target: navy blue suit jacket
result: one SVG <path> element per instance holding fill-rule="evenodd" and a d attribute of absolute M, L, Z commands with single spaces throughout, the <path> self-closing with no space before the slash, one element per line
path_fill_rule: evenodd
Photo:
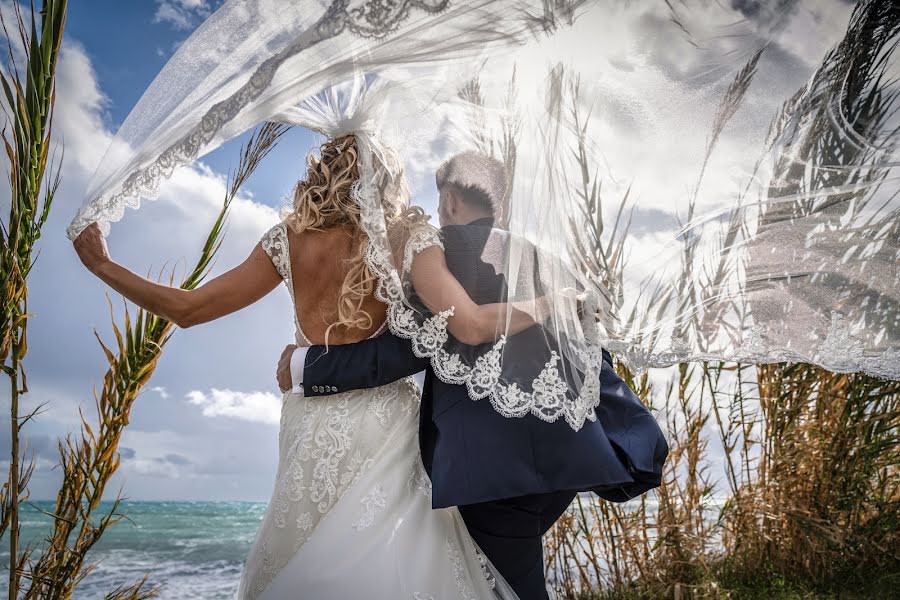
<path fill-rule="evenodd" d="M 519 418 L 505 418 L 494 410 L 488 399 L 471 401 L 464 385 L 447 384 L 435 376 L 428 360 L 414 356 L 410 342 L 387 333 L 376 338 L 346 346 L 312 347 L 307 354 L 303 382 L 305 396 L 321 396 L 347 390 L 377 387 L 419 372 L 426 371 L 421 405 L 419 439 L 423 462 L 432 482 L 434 508 L 462 505 L 556 491 L 593 491 L 607 500 L 624 501 L 659 485 L 668 446 L 655 418 L 613 369 L 606 351 L 600 375 L 601 398 L 596 421 L 587 421 L 577 433 L 562 419 L 550 424 L 530 414 Z M 492 266 L 481 263 L 480 252 L 493 224 L 488 221 L 442 229 L 448 266 L 476 303 L 493 302 L 504 284 Z"/>

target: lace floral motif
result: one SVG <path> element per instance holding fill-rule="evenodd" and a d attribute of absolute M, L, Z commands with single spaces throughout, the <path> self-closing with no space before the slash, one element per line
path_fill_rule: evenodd
<path fill-rule="evenodd" d="M 300 514 L 296 521 L 297 528 L 302 531 L 307 531 L 313 526 L 312 516 L 310 512 L 305 512 Z"/>
<path fill-rule="evenodd" d="M 381 485 L 378 485 L 369 492 L 361 501 L 364 507 L 364 511 L 358 520 L 352 525 L 355 530 L 361 531 L 371 526 L 375 519 L 376 515 L 386 507 L 387 503 L 387 497 Z"/>
<path fill-rule="evenodd" d="M 433 246 L 437 246 L 443 250 L 444 248 L 439 236 L 433 228 L 429 227 L 422 227 L 412 232 L 404 250 L 404 261 L 402 266 L 404 275 L 409 272 L 415 255 Z"/>
<path fill-rule="evenodd" d="M 376 417 L 383 427 L 387 427 L 390 423 L 394 411 L 398 409 L 403 411 L 407 414 L 413 414 L 418 408 L 419 390 L 414 380 L 410 377 L 402 379 L 403 388 L 398 388 L 393 392 L 383 394 L 373 395 L 369 401 L 368 410 Z"/>
<path fill-rule="evenodd" d="M 414 493 L 418 492 L 429 498 L 432 498 L 432 485 L 421 459 L 421 455 L 417 453 L 413 459 L 413 464 L 410 473 L 410 477 L 408 481 L 408 487 L 409 491 Z"/>
<path fill-rule="evenodd" d="M 490 570 L 488 566 L 486 558 L 480 551 L 476 550 L 476 554 L 480 564 L 482 572 L 487 582 L 490 589 L 496 589 L 496 578 Z"/>
<path fill-rule="evenodd" d="M 312 431 L 312 425 L 315 415 L 308 410 L 303 418 L 299 427 L 292 429 L 289 434 L 291 438 L 290 455 L 300 458 L 299 460 L 291 460 L 287 465 L 284 473 L 279 479 L 275 494 L 273 512 L 274 523 L 276 527 L 283 528 L 287 526 L 287 515 L 292 504 L 301 501 L 305 496 L 307 489 L 302 456 L 308 456 L 308 450 L 311 445 Z"/>
<path fill-rule="evenodd" d="M 247 577 L 253 577 L 252 588 L 258 595 L 310 537 L 318 525 L 343 495 L 374 463 L 370 447 L 363 445 L 363 439 L 373 439 L 372 427 L 383 433 L 384 426 L 374 407 L 385 406 L 393 400 L 394 410 L 386 418 L 388 428 L 396 427 L 397 418 L 409 419 L 418 405 L 418 390 L 414 382 L 408 378 L 376 389 L 349 392 L 322 399 L 289 396 L 283 406 L 282 423 L 279 435 L 282 446 L 275 490 L 263 524 L 260 529 L 259 568 Z M 377 509 L 386 507 L 386 498 L 381 500 L 375 490 L 368 498 L 367 508 L 369 516 L 364 515 L 358 523 L 362 529 L 368 519 L 374 519 Z M 297 412 L 289 402 L 302 402 L 302 410 Z M 297 414 L 287 421 L 284 415 L 289 412 Z M 367 396 L 372 396 L 368 402 L 360 401 Z"/>
<path fill-rule="evenodd" d="M 352 440 L 354 423 L 349 416 L 348 400 L 344 398 L 336 402 L 329 402 L 329 408 L 326 412 L 326 419 L 324 425 L 317 428 L 314 438 L 312 457 L 316 462 L 313 472 L 313 479 L 310 489 L 310 498 L 317 503 L 319 511 L 324 513 L 332 506 L 338 495 L 339 475 L 338 470 Z"/>
<path fill-rule="evenodd" d="M 287 240 L 284 223 L 278 223 L 269 229 L 260 240 L 261 247 L 270 258 L 279 274 L 286 283 L 290 278 L 290 257 L 287 244 Z"/>
<path fill-rule="evenodd" d="M 414 7 L 420 8 L 432 13 L 444 10 L 449 4 L 449 0 L 407 0 L 403 1 L 379 0 L 372 0 L 348 12 L 348 28 L 354 33 L 363 37 L 383 38 L 396 31 L 400 24 L 408 18 L 410 10 Z M 347 5 L 347 0 L 343 2 Z"/>
<path fill-rule="evenodd" d="M 476 600 L 471 580 L 469 578 L 468 573 L 462 559 L 460 552 L 451 540 L 447 540 L 446 549 L 452 565 L 454 578 L 461 598 L 465 600 Z"/>

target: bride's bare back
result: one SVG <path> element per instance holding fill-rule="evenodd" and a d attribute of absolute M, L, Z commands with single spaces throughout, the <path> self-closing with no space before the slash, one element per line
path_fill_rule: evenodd
<path fill-rule="evenodd" d="M 297 316 L 302 331 L 312 344 L 325 344 L 327 328 L 338 320 L 338 300 L 344 279 L 350 267 L 348 260 L 355 256 L 358 242 L 351 226 L 329 228 L 323 231 L 306 230 L 298 234 L 287 228 Z M 328 336 L 328 344 L 347 344 L 365 339 L 376 333 L 386 319 L 386 307 L 371 294 L 363 300 L 362 309 L 370 315 L 373 324 L 367 329 L 349 328 L 342 326 L 333 327 Z"/>

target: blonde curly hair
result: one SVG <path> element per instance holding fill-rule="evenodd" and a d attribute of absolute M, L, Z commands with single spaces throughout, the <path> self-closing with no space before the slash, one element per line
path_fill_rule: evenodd
<path fill-rule="evenodd" d="M 348 227 L 355 232 L 356 250 L 347 261 L 347 271 L 339 293 L 337 305 L 337 320 L 329 324 L 326 333 L 326 346 L 331 329 L 340 326 L 350 329 L 370 330 L 374 324 L 372 317 L 363 307 L 364 301 L 374 293 L 377 279 L 364 260 L 370 241 L 362 226 L 361 208 L 351 195 L 351 188 L 360 177 L 359 154 L 355 135 L 349 134 L 325 141 L 321 146 L 318 159 L 311 153 L 307 157 L 307 175 L 294 186 L 292 207 L 286 209 L 282 219 L 296 234 L 308 230 L 322 231 L 336 227 Z M 394 155 L 394 171 L 401 169 L 398 175 L 392 177 L 379 158 L 373 155 L 377 186 L 386 222 L 389 240 L 396 260 L 400 255 L 411 228 L 429 220 L 421 208 L 407 206 L 408 195 L 399 161 Z"/>

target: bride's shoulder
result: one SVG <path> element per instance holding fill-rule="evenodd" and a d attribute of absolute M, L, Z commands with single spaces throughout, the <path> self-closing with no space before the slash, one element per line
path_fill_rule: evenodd
<path fill-rule="evenodd" d="M 421 221 L 408 224 L 404 229 L 400 248 L 402 255 L 402 273 L 408 273 L 416 255 L 429 248 L 435 246 L 443 250 L 443 244 L 439 230 L 426 221 Z"/>
<path fill-rule="evenodd" d="M 279 273 L 282 277 L 286 277 L 287 273 L 289 258 L 286 224 L 282 221 L 269 228 L 261 237 L 259 242 L 263 250 L 271 259 Z"/>
<path fill-rule="evenodd" d="M 406 245 L 421 247 L 421 249 L 433 245 L 443 247 L 442 239 L 440 230 L 435 227 L 431 224 L 427 222 L 421 222 L 414 225 L 410 228 L 409 239 Z"/>
<path fill-rule="evenodd" d="M 423 212 L 422 217 L 414 219 L 408 217 L 397 222 L 390 228 L 388 236 L 394 257 L 395 265 L 401 266 L 402 273 L 408 273 L 411 265 L 417 254 L 435 245 L 443 251 L 444 245 L 441 239 L 440 231 L 430 223 Z"/>

